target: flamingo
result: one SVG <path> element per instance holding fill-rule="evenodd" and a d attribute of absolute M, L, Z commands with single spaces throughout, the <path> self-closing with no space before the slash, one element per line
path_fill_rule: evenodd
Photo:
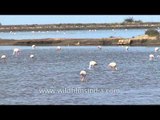
<path fill-rule="evenodd" d="M 98 64 L 94 61 L 90 61 L 89 64 L 89 69 L 90 69 L 96 65 Z"/>
<path fill-rule="evenodd" d="M 31 53 L 30 58 L 34 58 L 34 55 L 32 54 Z"/>
<path fill-rule="evenodd" d="M 6 57 L 6 55 L 2 55 L 1 57 L 2 61 L 3 59 L 6 64 L 7 55 Z"/>
<path fill-rule="evenodd" d="M 34 45 L 32 45 L 32 49 L 35 49 L 37 47 Z"/>
<path fill-rule="evenodd" d="M 154 59 L 154 55 L 152 54 L 149 55 L 149 60 L 153 60 Z"/>
<path fill-rule="evenodd" d="M 97 48 L 101 50 L 102 48 L 102 46 L 97 46 Z"/>
<path fill-rule="evenodd" d="M 13 55 L 17 55 L 16 56 L 20 54 L 21 50 L 18 48 L 14 48 L 13 53 Z"/>
<path fill-rule="evenodd" d="M 159 48 L 157 46 L 155 49 L 155 52 L 158 52 L 159 50 Z"/>
<path fill-rule="evenodd" d="M 114 62 L 112 62 L 108 64 L 108 68 L 109 67 L 113 70 L 117 70 L 117 64 Z"/>
<path fill-rule="evenodd" d="M 57 46 L 56 50 L 59 51 L 61 50 L 61 47 L 59 46 Z"/>
<path fill-rule="evenodd" d="M 83 82 L 84 81 L 87 74 L 86 71 L 82 70 L 81 72 L 80 70 L 80 80 Z"/>
<path fill-rule="evenodd" d="M 129 47 L 127 46 L 125 48 L 127 52 L 129 49 Z"/>

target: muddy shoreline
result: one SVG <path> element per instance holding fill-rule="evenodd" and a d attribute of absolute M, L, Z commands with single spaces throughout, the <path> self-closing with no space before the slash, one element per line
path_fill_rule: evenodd
<path fill-rule="evenodd" d="M 99 46 L 97 45 L 106 46 L 119 46 L 123 45 L 132 46 L 160 46 L 160 39 L 156 37 L 136 37 L 134 38 L 127 38 L 129 39 L 123 38 L 107 38 L 91 39 L 93 38 L 87 39 L 77 39 L 71 38 L 73 39 L 67 38 L 56 38 L 38 39 L 25 39 L 20 40 L 8 39 L 0 39 L 0 46 L 30 46 L 34 44 L 38 46 Z"/>
<path fill-rule="evenodd" d="M 140 29 L 144 28 L 145 29 L 152 28 L 156 28 L 156 30 L 159 26 L 160 28 L 160 22 L 145 22 L 141 23 L 109 23 L 93 24 L 95 23 L 87 24 L 41 24 L 25 25 L 1 25 L 0 28 L 0 32 L 4 32 L 19 31 L 49 31 L 66 30 L 93 30 L 97 29 L 95 30 L 102 29 Z"/>

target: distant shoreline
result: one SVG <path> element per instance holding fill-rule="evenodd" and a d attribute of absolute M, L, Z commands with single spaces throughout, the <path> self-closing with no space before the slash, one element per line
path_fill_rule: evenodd
<path fill-rule="evenodd" d="M 106 46 L 120 46 L 124 45 L 131 46 L 160 46 L 160 39 L 156 37 L 140 36 L 133 38 L 101 38 L 95 39 L 89 38 L 91 39 L 86 38 L 80 39 L 82 38 L 77 39 L 79 38 L 56 38 L 38 39 L 24 39 L 20 40 L 8 39 L 0 39 L 0 46 L 30 46 L 34 44 L 38 46 L 99 46 L 97 45 Z"/>
<path fill-rule="evenodd" d="M 141 29 L 156 28 L 160 27 L 160 22 L 146 22 L 138 23 L 134 22 L 132 23 L 94 23 L 88 24 L 90 23 L 86 24 L 40 24 L 24 25 L 1 25 L 0 28 L 0 32 L 23 31 L 50 31 L 67 30 L 90 30 L 107 29 Z"/>

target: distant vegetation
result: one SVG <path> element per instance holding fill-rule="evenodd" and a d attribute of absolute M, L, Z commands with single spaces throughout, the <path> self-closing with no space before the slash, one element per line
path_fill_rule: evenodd
<path fill-rule="evenodd" d="M 128 17 L 130 18 L 126 18 L 123 23 L 144 23 L 140 20 L 134 20 L 133 17 Z"/>
<path fill-rule="evenodd" d="M 156 29 L 148 29 L 145 33 L 146 35 L 153 36 L 159 36 L 160 34 Z"/>
<path fill-rule="evenodd" d="M 135 20 L 132 18 L 128 18 L 123 21 L 125 22 L 119 23 L 94 23 L 78 24 L 43 24 L 23 25 L 6 25 L 0 24 L 0 32 L 4 32 L 17 31 L 49 31 L 66 30 L 92 30 L 109 29 L 140 29 L 145 28 L 143 29 L 154 28 L 154 29 L 160 27 L 160 22 L 143 22 L 140 20 Z"/>

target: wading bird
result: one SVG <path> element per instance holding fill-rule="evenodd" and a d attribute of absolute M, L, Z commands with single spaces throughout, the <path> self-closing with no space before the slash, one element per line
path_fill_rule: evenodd
<path fill-rule="evenodd" d="M 152 54 L 149 55 L 149 60 L 153 60 L 154 59 L 154 55 Z"/>
<path fill-rule="evenodd" d="M 127 52 L 129 49 L 129 47 L 127 46 L 125 48 Z"/>
<path fill-rule="evenodd" d="M 6 64 L 6 59 L 7 59 L 6 55 L 2 55 L 1 58 Z"/>
<path fill-rule="evenodd" d="M 85 81 L 85 78 L 87 74 L 86 71 L 82 70 L 81 72 L 80 70 L 80 79 L 82 82 Z"/>
<path fill-rule="evenodd" d="M 117 64 L 114 62 L 112 62 L 108 64 L 108 68 L 109 67 L 113 70 L 117 70 Z"/>
<path fill-rule="evenodd" d="M 32 54 L 31 53 L 30 58 L 34 58 L 34 55 Z"/>
<path fill-rule="evenodd" d="M 90 61 L 89 64 L 89 69 L 90 69 L 97 65 L 98 64 L 94 61 Z"/>
<path fill-rule="evenodd" d="M 35 49 L 37 47 L 34 45 L 32 45 L 32 49 Z"/>
<path fill-rule="evenodd" d="M 157 46 L 155 49 L 155 52 L 158 52 L 159 50 L 159 48 Z"/>
<path fill-rule="evenodd" d="M 18 48 L 14 48 L 13 53 L 13 55 L 18 56 L 20 54 L 21 50 Z"/>
<path fill-rule="evenodd" d="M 59 46 L 57 46 L 56 50 L 59 51 L 61 50 L 61 47 Z"/>
<path fill-rule="evenodd" d="M 102 46 L 97 46 L 97 48 L 101 50 L 102 48 Z"/>

